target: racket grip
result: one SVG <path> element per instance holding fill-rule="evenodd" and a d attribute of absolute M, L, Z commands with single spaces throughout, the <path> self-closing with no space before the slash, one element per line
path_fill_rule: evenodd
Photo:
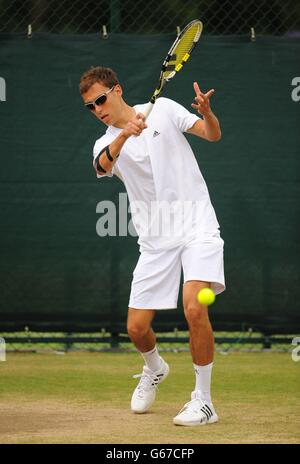
<path fill-rule="evenodd" d="M 154 104 L 150 102 L 149 102 L 146 107 L 144 111 L 143 112 L 144 115 L 146 119 L 147 119 L 153 108 Z"/>

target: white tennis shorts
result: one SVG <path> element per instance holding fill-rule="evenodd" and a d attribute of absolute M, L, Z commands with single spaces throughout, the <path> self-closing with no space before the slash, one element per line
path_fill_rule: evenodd
<path fill-rule="evenodd" d="M 177 304 L 180 285 L 181 274 L 181 270 L 183 270 L 184 283 L 191 280 L 197 280 L 211 283 L 211 287 L 215 294 L 219 294 L 225 290 L 224 265 L 223 253 L 224 247 L 224 243 L 219 231 L 212 234 L 206 234 L 204 238 L 191 240 L 188 244 L 167 250 L 159 251 L 142 251 L 139 259 L 133 273 L 133 277 L 129 302 L 129 307 L 139 309 L 155 309 L 157 310 L 177 308 Z"/>

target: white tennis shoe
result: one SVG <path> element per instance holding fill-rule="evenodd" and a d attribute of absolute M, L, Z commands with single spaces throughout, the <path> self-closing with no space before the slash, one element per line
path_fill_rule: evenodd
<path fill-rule="evenodd" d="M 190 402 L 186 403 L 182 409 L 176 417 L 174 417 L 173 422 L 175 425 L 190 426 L 202 425 L 214 423 L 218 421 L 218 417 L 212 404 L 202 400 L 196 392 L 192 392 L 191 398 Z"/>
<path fill-rule="evenodd" d="M 135 378 L 141 378 L 139 383 L 135 389 L 132 396 L 131 403 L 131 410 L 135 413 L 144 413 L 150 408 L 154 401 L 156 396 L 157 385 L 166 379 L 169 373 L 169 367 L 167 363 L 161 358 L 162 366 L 160 370 L 153 372 L 146 366 L 143 367 L 143 373 L 132 376 Z"/>

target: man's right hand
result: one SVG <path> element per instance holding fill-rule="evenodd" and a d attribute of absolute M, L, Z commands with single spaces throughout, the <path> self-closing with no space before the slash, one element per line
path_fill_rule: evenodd
<path fill-rule="evenodd" d="M 128 121 L 122 132 L 125 137 L 128 138 L 133 135 L 134 136 L 139 136 L 146 127 L 147 129 L 147 125 L 145 122 L 146 118 L 145 117 L 142 113 L 137 113 L 135 117 Z"/>
<path fill-rule="evenodd" d="M 109 146 L 110 155 L 113 159 L 111 162 L 105 153 L 100 155 L 99 162 L 104 172 L 98 171 L 96 165 L 94 164 L 97 174 L 101 176 L 106 172 L 111 172 L 114 165 L 126 140 L 131 136 L 139 136 L 142 132 L 147 126 L 145 122 L 145 117 L 142 113 L 138 113 L 130 120 L 128 122 L 121 132 L 116 138 Z"/>

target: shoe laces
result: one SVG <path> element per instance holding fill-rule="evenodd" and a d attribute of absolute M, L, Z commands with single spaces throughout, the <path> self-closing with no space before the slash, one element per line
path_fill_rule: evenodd
<path fill-rule="evenodd" d="M 150 391 L 153 387 L 157 389 L 158 391 L 158 387 L 157 384 L 159 380 L 159 379 L 156 374 L 151 374 L 143 372 L 144 373 L 134 375 L 133 378 L 139 378 L 141 379 L 137 387 L 138 388 L 140 394 L 143 391 Z"/>
<path fill-rule="evenodd" d="M 205 422 L 209 420 L 213 415 L 213 412 L 209 406 L 200 399 L 199 398 L 195 398 L 190 401 L 190 402 L 186 403 L 182 409 L 179 414 L 183 412 L 187 415 L 202 414 L 201 422 Z"/>
<path fill-rule="evenodd" d="M 202 408 L 205 406 L 201 399 L 196 398 L 194 399 L 193 399 L 189 402 L 185 404 L 179 413 L 185 412 L 188 415 L 199 414 L 199 410 L 200 411 L 202 412 Z"/>

